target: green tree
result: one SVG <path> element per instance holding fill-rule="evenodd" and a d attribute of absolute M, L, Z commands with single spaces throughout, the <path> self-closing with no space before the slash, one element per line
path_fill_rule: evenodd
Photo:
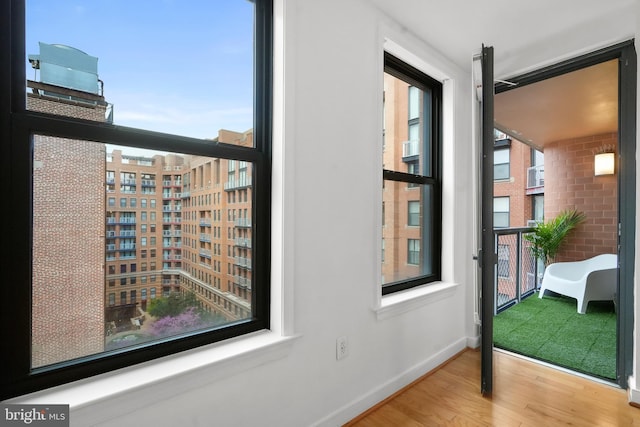
<path fill-rule="evenodd" d="M 533 256 L 543 261 L 545 266 L 550 264 L 554 259 L 563 241 L 569 232 L 585 220 L 586 216 L 581 212 L 574 210 L 565 210 L 549 221 L 536 224 L 533 232 L 524 235 L 524 238 L 531 243 L 530 249 Z"/>
<path fill-rule="evenodd" d="M 193 307 L 200 313 L 200 305 L 195 294 L 191 291 L 183 293 L 179 292 L 171 292 L 168 296 L 155 299 L 150 302 L 147 312 L 154 317 L 161 318 L 167 316 L 176 316 L 182 313 L 189 308 Z"/>

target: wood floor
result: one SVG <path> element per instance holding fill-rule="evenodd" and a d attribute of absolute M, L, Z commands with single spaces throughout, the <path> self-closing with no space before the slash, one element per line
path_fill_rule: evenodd
<path fill-rule="evenodd" d="M 615 387 L 554 369 L 501 352 L 494 352 L 494 386 L 492 397 L 483 397 L 479 392 L 480 364 L 480 352 L 473 350 L 467 350 L 436 370 L 347 424 L 351 427 L 455 426 L 529 426 L 533 427 L 570 425 L 577 426 L 640 426 L 640 409 L 629 405 L 625 391 Z"/>

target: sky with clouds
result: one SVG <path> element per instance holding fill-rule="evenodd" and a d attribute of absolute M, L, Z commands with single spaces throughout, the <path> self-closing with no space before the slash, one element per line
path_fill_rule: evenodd
<path fill-rule="evenodd" d="M 39 54 L 38 42 L 68 45 L 98 58 L 98 76 L 104 83 L 104 98 L 114 106 L 114 124 L 199 138 L 215 138 L 220 128 L 241 132 L 251 129 L 253 110 L 252 66 L 253 46 L 252 34 L 253 16 L 253 3 L 246 0 L 77 0 L 27 0 L 27 54 Z M 34 79 L 34 70 L 27 64 L 27 78 Z"/>

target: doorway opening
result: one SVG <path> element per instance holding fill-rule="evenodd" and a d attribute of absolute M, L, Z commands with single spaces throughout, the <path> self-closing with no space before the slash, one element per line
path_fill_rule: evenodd
<path fill-rule="evenodd" d="M 494 345 L 501 348 L 625 386 L 625 375 L 630 339 L 625 330 L 633 312 L 626 298 L 630 290 L 624 278 L 629 277 L 628 267 L 618 269 L 620 258 L 628 257 L 630 248 L 621 238 L 621 226 L 631 213 L 621 199 L 620 194 L 635 195 L 635 188 L 630 192 L 630 168 L 621 167 L 624 153 L 636 147 L 628 141 L 630 135 L 635 142 L 635 120 L 632 133 L 625 118 L 629 108 L 623 99 L 620 52 L 624 47 L 617 47 L 512 79 L 496 86 L 495 104 L 494 187 L 493 206 L 497 256 L 494 331 Z M 575 297 L 547 291 L 539 298 L 545 268 L 551 263 L 583 261 L 602 254 L 614 254 L 618 260 L 613 278 L 606 279 L 614 294 L 589 303 L 583 315 Z M 532 257 L 526 235 L 533 231 L 536 224 L 554 219 L 566 211 L 576 211 L 584 215 L 585 220 L 569 233 L 555 257 L 547 262 Z M 596 155 L 613 152 L 615 163 L 612 173 L 600 174 L 595 169 Z"/>

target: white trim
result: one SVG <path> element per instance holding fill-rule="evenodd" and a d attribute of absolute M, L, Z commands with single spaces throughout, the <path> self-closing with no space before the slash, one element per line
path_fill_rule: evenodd
<path fill-rule="evenodd" d="M 36 404 L 70 404 L 72 422 L 78 425 L 93 425 L 108 421 L 117 413 L 119 416 L 139 410 L 141 406 L 150 405 L 221 379 L 244 372 L 258 366 L 286 357 L 289 353 L 296 337 L 284 337 L 269 331 L 262 331 L 220 343 L 198 348 L 71 383 L 5 401 L 7 403 Z"/>
<path fill-rule="evenodd" d="M 452 296 L 458 290 L 459 284 L 457 283 L 437 282 L 383 296 L 381 300 L 381 305 L 376 310 L 377 320 L 383 320 L 418 308 Z"/>
<path fill-rule="evenodd" d="M 446 347 L 431 357 L 413 366 L 367 393 L 343 406 L 312 425 L 317 427 L 342 425 L 358 416 L 400 390 L 438 367 L 465 349 L 465 339 L 461 339 Z"/>

